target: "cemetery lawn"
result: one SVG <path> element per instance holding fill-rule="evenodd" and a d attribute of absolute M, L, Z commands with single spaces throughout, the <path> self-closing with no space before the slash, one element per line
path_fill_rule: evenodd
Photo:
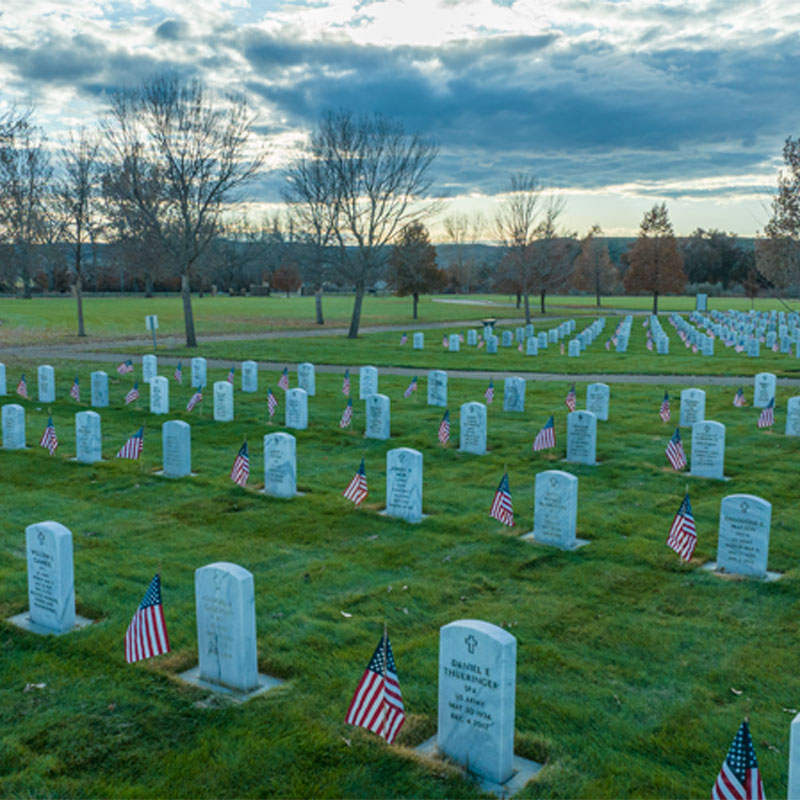
<path fill-rule="evenodd" d="M 726 483 L 689 478 L 670 470 L 663 452 L 679 416 L 677 386 L 612 386 L 610 421 L 598 423 L 597 468 L 564 464 L 567 382 L 528 384 L 525 414 L 503 413 L 501 385 L 488 412 L 488 455 L 480 457 L 458 453 L 458 407 L 467 400 L 482 400 L 483 381 L 450 379 L 452 443 L 445 449 L 436 440 L 442 409 L 425 405 L 425 378 L 411 399 L 402 399 L 408 378 L 381 376 L 380 389 L 392 399 L 392 440 L 365 440 L 363 404 L 354 397 L 353 431 L 337 427 L 344 406 L 340 375 L 317 373 L 317 396 L 309 400 L 310 429 L 296 432 L 299 498 L 276 501 L 257 492 L 263 482 L 262 435 L 283 428 L 266 420 L 265 386 L 278 376 L 262 374 L 257 395 L 236 391 L 233 423 L 213 423 L 210 396 L 191 414 L 149 415 L 145 399 L 121 408 L 134 377 L 109 372 L 111 408 L 101 410 L 105 462 L 89 466 L 72 462 L 76 403 L 67 398 L 76 365 L 55 361 L 58 401 L 48 409 L 26 400 L 28 450 L 0 453 L 0 795 L 27 797 L 479 797 L 481 793 L 456 766 L 419 761 L 412 750 L 437 730 L 438 627 L 459 618 L 482 619 L 504 627 L 517 637 L 516 753 L 546 765 L 521 797 L 707 797 L 741 719 L 748 714 L 767 796 L 786 796 L 789 725 L 800 702 L 797 637 L 800 531 L 797 491 L 800 439 L 782 436 L 788 390 L 778 389 L 775 431 L 756 429 L 757 409 L 733 407 L 730 388 L 708 387 L 706 416 L 727 425 Z M 217 560 L 237 563 L 254 573 L 259 671 L 286 680 L 281 687 L 238 708 L 178 681 L 177 674 L 197 664 L 193 570 Z M 73 532 L 77 613 L 96 623 L 62 637 L 37 637 L 4 621 L 28 608 L 24 535 L 26 524 L 55 519 Z M 715 558 L 720 499 L 731 493 L 754 493 L 773 503 L 769 569 L 784 573 L 776 583 L 721 579 L 699 568 Z M 394 746 L 342 722 L 353 692 L 381 635 L 384 620 L 388 626 L 408 718 Z M 577 535 L 592 544 L 571 554 L 520 539 L 531 529 L 535 473 L 555 467 L 579 476 Z M 415 526 L 383 517 L 386 451 L 399 445 L 419 449 L 424 457 L 424 522 Z M 132 666 L 124 661 L 124 632 L 153 575 L 159 568 L 172 653 Z M 153 474 L 161 465 L 161 422 L 175 417 L 192 423 L 193 479 L 169 480 Z M 688 483 L 699 540 L 693 561 L 684 565 L 664 542 Z M 487 516 L 504 468 L 508 469 L 517 525 L 508 529 Z M 340 496 L 364 455 L 370 495 L 359 510 Z M 227 476 L 244 437 L 250 442 L 251 488 L 239 489 Z M 115 461 L 114 452 L 144 423 L 145 443 L 141 462 Z M 556 418 L 557 449 L 533 454 L 530 442 L 551 413 Z M 37 443 L 51 411 L 60 444 L 53 458 Z M 192 391 L 169 378 L 172 409 L 183 409 Z M 665 388 L 672 397 L 673 424 L 662 424 L 657 414 Z M 87 397 L 91 364 L 80 364 L 81 385 Z M 226 370 L 209 370 L 209 382 L 224 379 Z M 35 377 L 34 362 L 15 365 Z M 350 360 L 363 359 L 360 341 Z M 451 364 L 439 351 L 436 366 Z"/>
<path fill-rule="evenodd" d="M 84 296 L 84 313 L 88 339 L 77 340 L 76 303 L 72 297 L 35 298 L 29 301 L 6 297 L 0 298 L 0 344 L 12 345 L 33 342 L 112 340 L 148 336 L 143 319 L 149 314 L 159 315 L 159 338 L 184 337 L 182 306 L 178 294 L 147 297 Z M 316 328 L 313 296 L 288 298 L 277 294 L 267 297 L 245 297 L 193 295 L 193 312 L 198 336 L 235 333 L 248 334 L 274 330 Z M 420 297 L 419 322 L 463 321 L 471 325 L 486 317 L 525 319 L 522 309 L 517 309 L 513 297 L 498 295 L 442 295 Z M 614 309 L 647 312 L 653 306 L 648 296 L 618 296 L 603 298 L 603 308 L 597 309 L 593 296 L 567 296 L 547 297 L 547 318 L 567 313 L 571 316 L 607 314 Z M 411 316 L 412 302 L 410 298 L 368 295 L 364 300 L 361 325 L 407 325 L 411 331 L 415 323 Z M 322 302 L 327 328 L 349 326 L 353 303 L 353 295 L 327 295 Z M 694 297 L 660 297 L 659 310 L 689 312 L 696 306 Z M 709 309 L 749 310 L 752 304 L 745 298 L 709 298 Z M 755 309 L 785 308 L 773 298 L 755 301 Z M 531 311 L 538 319 L 538 305 L 532 303 Z"/>
<path fill-rule="evenodd" d="M 754 375 L 760 372 L 772 372 L 781 377 L 796 377 L 800 375 L 800 360 L 791 355 L 775 353 L 762 345 L 759 358 L 749 358 L 715 341 L 715 356 L 695 354 L 683 345 L 672 326 L 664 318 L 662 325 L 670 340 L 670 354 L 662 355 L 647 350 L 645 329 L 635 318 L 627 352 L 606 351 L 604 344 L 622 317 L 610 316 L 601 335 L 577 359 L 560 354 L 560 344 L 551 344 L 536 356 L 528 356 L 518 351 L 516 341 L 509 347 L 498 346 L 498 353 L 490 356 L 485 349 L 462 344 L 459 352 L 450 353 L 441 343 L 444 334 L 460 332 L 467 336 L 464 325 L 425 331 L 425 349 L 412 349 L 412 327 L 408 331 L 408 344 L 401 345 L 399 332 L 365 334 L 359 337 L 357 344 L 343 336 L 204 342 L 199 348 L 171 347 L 158 349 L 158 353 L 186 359 L 199 355 L 209 358 L 227 359 L 234 363 L 248 359 L 266 362 L 298 363 L 310 359 L 315 363 L 352 367 L 357 364 L 372 364 L 376 366 L 492 372 L 538 372 L 571 375 L 592 374 L 695 375 Z M 549 330 L 567 317 L 561 316 L 534 325 L 536 332 Z M 588 326 L 593 317 L 576 318 L 576 334 Z M 152 348 L 124 348 L 124 352 L 138 354 L 152 353 Z M 498 335 L 504 330 L 515 330 L 508 326 L 495 328 Z"/>

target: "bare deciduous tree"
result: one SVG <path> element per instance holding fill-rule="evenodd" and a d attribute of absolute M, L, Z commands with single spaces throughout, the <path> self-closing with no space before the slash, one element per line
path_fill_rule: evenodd
<path fill-rule="evenodd" d="M 485 229 L 486 225 L 484 217 L 479 213 L 472 217 L 466 214 L 454 214 L 447 217 L 442 221 L 448 242 L 454 246 L 454 257 L 447 266 L 451 277 L 451 282 L 459 292 L 469 293 L 477 279 L 478 265 L 474 257 L 470 255 L 469 250 L 470 246 L 475 245 L 481 237 Z"/>
<path fill-rule="evenodd" d="M 595 224 L 581 241 L 579 254 L 576 263 L 573 280 L 574 286 L 580 290 L 595 292 L 597 306 L 601 307 L 601 295 L 613 291 L 619 280 L 619 275 L 617 269 L 611 261 L 607 245 L 598 238 L 603 233 L 599 225 Z"/>
<path fill-rule="evenodd" d="M 191 280 L 195 266 L 220 229 L 226 205 L 238 199 L 240 189 L 260 171 L 264 156 L 263 151 L 250 152 L 253 118 L 243 97 L 235 94 L 215 100 L 200 81 L 184 83 L 174 77 L 158 77 L 135 89 L 118 92 L 112 97 L 110 114 L 103 123 L 109 153 L 113 161 L 113 173 L 107 183 L 117 210 L 134 218 L 134 226 L 145 231 L 169 253 L 180 275 L 187 347 L 197 346 L 191 301 Z"/>
<path fill-rule="evenodd" d="M 78 337 L 86 336 L 83 311 L 83 258 L 86 247 L 95 239 L 99 223 L 96 205 L 100 180 L 99 140 L 82 128 L 76 133 L 70 133 L 68 143 L 61 151 L 59 178 L 56 187 L 56 204 L 62 221 L 61 234 L 69 242 L 72 252 L 75 277 L 73 284 L 77 303 Z"/>
<path fill-rule="evenodd" d="M 420 202 L 428 193 L 432 182 L 431 167 L 437 152 L 436 145 L 417 134 L 407 134 L 400 123 L 380 115 L 357 116 L 347 109 L 326 114 L 311 135 L 308 158 L 318 163 L 308 174 L 311 180 L 308 186 L 300 180 L 293 182 L 294 202 L 306 204 L 324 202 L 331 217 L 332 237 L 340 250 L 334 267 L 343 280 L 355 288 L 355 297 L 348 338 L 358 336 L 363 299 L 369 285 L 385 262 L 389 244 L 402 229 L 432 212 L 436 204 Z"/>

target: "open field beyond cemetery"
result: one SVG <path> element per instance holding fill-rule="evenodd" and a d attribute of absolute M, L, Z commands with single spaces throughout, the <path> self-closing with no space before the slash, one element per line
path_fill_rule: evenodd
<path fill-rule="evenodd" d="M 292 329 L 315 328 L 314 297 L 286 297 L 275 294 L 270 297 L 193 297 L 193 306 L 198 336 L 226 334 L 245 334 Z M 159 339 L 184 336 L 181 300 L 177 295 L 153 297 L 85 297 L 84 309 L 88 342 L 98 339 L 146 338 L 144 315 L 157 314 L 159 319 Z M 77 341 L 76 303 L 71 297 L 30 299 L 0 298 L 0 344 L 9 345 L 25 342 Z M 511 297 L 499 295 L 420 297 L 419 323 L 458 321 L 475 324 L 483 317 L 522 319 L 524 315 Z M 617 308 L 634 311 L 650 311 L 653 301 L 649 296 L 603 298 L 603 308 L 598 310 L 592 296 L 547 297 L 548 316 L 595 314 Z M 363 306 L 361 325 L 408 325 L 410 331 L 416 323 L 412 319 L 412 303 L 410 298 L 367 296 Z M 348 327 L 354 299 L 349 295 L 330 295 L 323 299 L 326 328 Z M 690 312 L 696 304 L 693 297 L 662 297 L 658 310 Z M 750 310 L 752 303 L 747 298 L 709 298 L 709 309 Z M 756 299 L 756 310 L 788 308 L 773 299 Z M 539 316 L 538 299 L 531 297 L 531 313 Z M 799 303 L 791 301 L 788 305 L 795 309 Z"/>
<path fill-rule="evenodd" d="M 707 797 L 742 716 L 749 716 L 767 796 L 786 795 L 789 724 L 800 701 L 797 640 L 800 534 L 797 488 L 800 440 L 782 435 L 789 390 L 779 388 L 774 431 L 756 429 L 757 409 L 732 407 L 732 389 L 708 386 L 706 417 L 727 425 L 726 483 L 689 478 L 671 471 L 663 453 L 678 416 L 679 386 L 611 386 L 611 420 L 598 424 L 598 467 L 564 465 L 567 381 L 529 383 L 525 414 L 503 413 L 501 385 L 488 415 L 488 455 L 480 457 L 457 452 L 459 404 L 482 399 L 485 381 L 450 379 L 453 440 L 445 450 L 435 437 L 442 410 L 425 404 L 425 376 L 417 393 L 404 400 L 407 377 L 381 376 L 380 387 L 392 400 L 392 440 L 364 440 L 364 405 L 356 399 L 352 431 L 341 431 L 341 374 L 317 373 L 317 396 L 309 400 L 309 429 L 297 433 L 298 488 L 304 495 L 288 501 L 264 497 L 261 438 L 283 426 L 268 423 L 264 388 L 271 384 L 285 410 L 276 372 L 262 374 L 257 395 L 235 393 L 235 422 L 212 422 L 210 396 L 194 412 L 169 415 L 192 423 L 193 478 L 172 481 L 153 474 L 161 465 L 161 421 L 147 412 L 146 397 L 123 409 L 122 398 L 140 372 L 120 378 L 108 364 L 80 363 L 77 370 L 87 398 L 90 370 L 103 367 L 111 376 L 111 408 L 102 410 L 104 463 L 85 467 L 69 460 L 75 453 L 74 412 L 83 407 L 68 398 L 76 363 L 54 358 L 58 399 L 50 409 L 26 400 L 28 450 L 0 453 L 0 620 L 27 609 L 24 529 L 31 522 L 57 519 L 74 533 L 77 612 L 97 622 L 65 637 L 37 637 L 0 621 L 0 795 L 30 797 L 476 797 L 481 793 L 456 767 L 421 763 L 411 749 L 436 732 L 438 627 L 459 618 L 478 618 L 506 627 L 517 637 L 516 752 L 546 765 L 524 797 Z M 214 561 L 233 561 L 254 573 L 260 671 L 286 680 L 280 688 L 237 708 L 177 681 L 176 675 L 197 663 L 193 570 Z M 784 575 L 775 583 L 720 579 L 699 568 L 715 558 L 720 499 L 739 492 L 757 494 L 774 504 L 768 568 Z M 352 694 L 387 621 L 408 718 L 395 746 L 342 722 Z M 571 554 L 520 540 L 532 527 L 534 475 L 549 468 L 565 469 L 579 477 L 578 535 L 592 544 Z M 415 526 L 378 515 L 385 502 L 385 452 L 402 445 L 424 453 L 424 521 Z M 124 662 L 124 632 L 154 572 L 160 568 L 172 653 L 134 666 Z M 664 542 L 688 481 L 699 534 L 694 559 L 685 566 Z M 507 465 L 517 525 L 508 529 L 488 517 L 492 496 Z M 364 455 L 371 494 L 358 510 L 340 495 Z M 251 447 L 250 488 L 235 487 L 227 474 L 245 436 Z M 324 339 L 304 353 L 297 341 L 283 343 L 285 359 L 330 360 L 336 345 Z M 531 452 L 532 438 L 551 413 L 556 417 L 557 448 L 547 454 Z M 140 462 L 116 461 L 113 454 L 143 424 L 145 452 Z M 350 364 L 378 361 L 371 345 L 375 336 L 348 343 Z M 53 457 L 37 445 L 50 411 L 61 443 Z M 16 359 L 8 390 L 25 370 L 34 398 L 36 363 Z M 170 379 L 171 408 L 183 410 L 192 390 Z M 657 413 L 665 389 L 673 398 L 673 423 L 663 425 Z M 635 323 L 631 367 L 641 363 L 644 335 Z M 440 346 L 423 351 L 431 366 L 452 365 Z M 135 301 L 136 321 L 140 333 L 145 304 Z M 224 379 L 226 369 L 209 370 L 209 382 Z M 670 333 L 677 359 L 684 349 Z M 238 360 L 252 354 L 243 343 Z"/>

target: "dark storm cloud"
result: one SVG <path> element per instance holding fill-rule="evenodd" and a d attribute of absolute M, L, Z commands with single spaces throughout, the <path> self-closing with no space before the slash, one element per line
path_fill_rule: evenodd
<path fill-rule="evenodd" d="M 170 41 L 177 41 L 183 38 L 187 31 L 187 27 L 182 21 L 174 19 L 167 19 L 155 28 L 155 36 L 160 39 Z"/>

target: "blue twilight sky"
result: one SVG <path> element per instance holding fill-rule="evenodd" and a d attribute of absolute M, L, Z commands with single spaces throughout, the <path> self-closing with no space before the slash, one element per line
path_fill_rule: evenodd
<path fill-rule="evenodd" d="M 259 133 L 271 141 L 271 164 L 278 169 L 303 143 L 305 134 L 325 109 L 342 107 L 387 113 L 440 143 L 435 185 L 451 211 L 480 211 L 490 218 L 513 171 L 531 171 L 566 199 L 565 226 L 582 234 L 595 221 L 609 234 L 635 233 L 645 209 L 665 199 L 678 234 L 713 226 L 751 236 L 766 223 L 785 137 L 800 135 L 800 2 L 789 0 L 353 0 L 2 0 L 0 7 L 0 111 L 12 101 L 35 103 L 37 119 L 57 141 L 67 127 L 94 123 L 109 90 L 134 83 L 167 69 L 202 78 L 214 88 L 245 90 L 259 113 Z M 266 209 L 277 200 L 276 175 L 259 183 L 257 200 Z"/>

